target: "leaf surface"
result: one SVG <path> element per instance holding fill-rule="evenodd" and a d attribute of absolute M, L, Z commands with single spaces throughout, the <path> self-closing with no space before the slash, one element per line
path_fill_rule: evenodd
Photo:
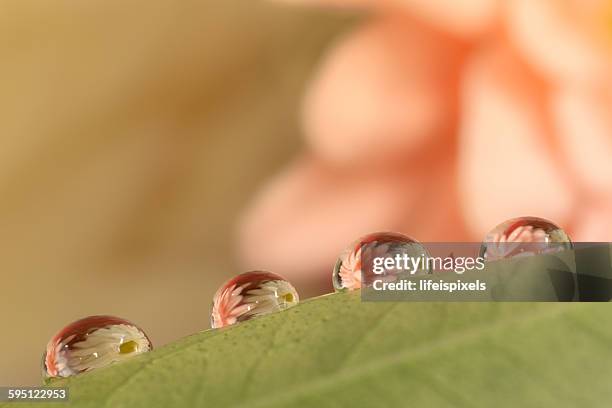
<path fill-rule="evenodd" d="M 308 301 L 286 311 L 266 316 L 225 329 L 204 331 L 126 362 L 56 382 L 51 386 L 69 386 L 71 407 L 265 407 L 390 406 L 430 407 L 542 407 L 609 406 L 612 399 L 612 314 L 607 303 L 458 303 L 425 302 L 385 303 L 361 302 L 358 292 L 328 295 Z M 59 403 L 46 405 L 68 406 Z"/>

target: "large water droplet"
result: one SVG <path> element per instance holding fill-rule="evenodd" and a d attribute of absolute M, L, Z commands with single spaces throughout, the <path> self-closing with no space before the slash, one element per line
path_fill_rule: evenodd
<path fill-rule="evenodd" d="M 124 319 L 111 316 L 90 316 L 71 323 L 58 332 L 48 343 L 43 358 L 43 375 L 45 379 L 57 377 L 66 377 L 103 367 L 151 350 L 152 346 L 150 341 L 144 332 L 134 324 Z"/>
<path fill-rule="evenodd" d="M 521 256 L 525 256 L 557 252 L 573 248 L 573 244 L 565 231 L 555 224 L 548 220 L 536 217 L 518 217 L 506 221 L 498 225 L 487 234 L 481 246 L 480 255 L 487 261 L 493 261 Z"/>

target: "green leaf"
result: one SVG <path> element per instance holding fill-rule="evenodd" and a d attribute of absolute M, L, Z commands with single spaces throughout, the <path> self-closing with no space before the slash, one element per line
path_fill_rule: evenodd
<path fill-rule="evenodd" d="M 51 386 L 67 386 L 70 390 L 70 404 L 48 404 L 60 407 L 267 407 L 390 406 L 431 407 L 543 407 L 609 406 L 612 396 L 612 315 L 608 303 L 379 303 L 361 302 L 359 292 L 330 295 L 308 301 L 286 311 L 266 316 L 225 329 L 204 331 L 123 363 L 56 382 Z"/>

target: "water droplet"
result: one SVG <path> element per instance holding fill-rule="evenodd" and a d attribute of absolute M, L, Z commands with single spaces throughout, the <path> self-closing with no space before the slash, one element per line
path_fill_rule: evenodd
<path fill-rule="evenodd" d="M 282 277 L 276 274 L 260 271 L 254 271 L 241 274 L 226 282 L 216 293 L 213 299 L 211 318 L 211 327 L 216 328 L 230 325 L 262 315 L 286 309 L 295 305 L 299 302 L 298 293 L 290 283 Z"/>
<path fill-rule="evenodd" d="M 417 241 L 409 237 L 402 234 L 389 232 L 379 232 L 366 235 L 357 240 L 341 253 L 337 261 L 333 271 L 332 278 L 333 285 L 336 291 L 353 290 L 362 288 L 362 273 L 372 273 L 372 259 L 382 257 L 387 258 L 402 257 L 406 255 L 411 258 L 417 258 L 429 256 L 424 246 Z M 420 270 L 415 273 L 420 274 L 428 273 L 430 271 L 424 270 Z"/>
<path fill-rule="evenodd" d="M 565 231 L 550 221 L 536 217 L 518 217 L 506 221 L 498 225 L 487 234 L 481 246 L 480 255 L 487 261 L 493 261 L 521 256 L 525 256 L 556 252 L 573 248 L 573 244 Z"/>
<path fill-rule="evenodd" d="M 131 322 L 117 317 L 109 316 L 90 316 L 74 322 L 70 324 L 57 333 L 48 343 L 43 358 L 43 375 L 45 379 L 57 377 L 66 377 L 93 370 L 131 357 L 152 350 L 152 344 L 144 332 Z"/>

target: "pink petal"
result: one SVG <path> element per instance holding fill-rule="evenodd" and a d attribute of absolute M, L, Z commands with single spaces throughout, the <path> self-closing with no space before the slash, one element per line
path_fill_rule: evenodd
<path fill-rule="evenodd" d="M 566 222 L 573 202 L 572 191 L 566 180 L 566 169 L 557 158 L 558 154 L 550 141 L 552 138 L 543 107 L 544 87 L 505 47 L 481 51 L 466 69 L 463 93 L 464 112 L 461 131 L 459 176 L 464 213 L 472 231 L 482 236 L 493 226 L 504 220 L 517 216 L 530 215 L 541 216 L 562 224 Z"/>
<path fill-rule="evenodd" d="M 557 124 L 557 132 L 567 160 L 573 170 L 583 184 L 595 194 L 612 194 L 612 94 L 569 87 L 565 87 L 558 90 L 553 96 L 552 100 L 553 114 Z"/>
<path fill-rule="evenodd" d="M 515 0 L 508 3 L 508 21 L 510 37 L 531 64 L 543 73 L 559 81 L 566 82 L 599 84 L 603 80 L 609 81 L 612 70 L 612 47 L 604 45 L 607 27 L 602 26 L 602 38 L 598 38 L 596 24 L 607 12 L 604 2 L 540 0 Z M 608 24 L 602 18 L 602 25 Z"/>
<path fill-rule="evenodd" d="M 605 200 L 597 203 L 593 202 L 583 207 L 580 214 L 572 235 L 573 241 L 592 242 L 612 242 L 612 196 Z"/>
<path fill-rule="evenodd" d="M 304 103 L 304 124 L 307 137 L 315 152 L 325 159 L 337 163 L 346 164 L 365 159 L 370 163 L 403 159 L 407 152 L 413 151 L 428 141 L 448 132 L 455 125 L 456 74 L 461 57 L 461 47 L 446 37 L 422 26 L 407 18 L 393 17 L 377 20 L 368 24 L 341 41 L 330 53 L 314 79 Z"/>

